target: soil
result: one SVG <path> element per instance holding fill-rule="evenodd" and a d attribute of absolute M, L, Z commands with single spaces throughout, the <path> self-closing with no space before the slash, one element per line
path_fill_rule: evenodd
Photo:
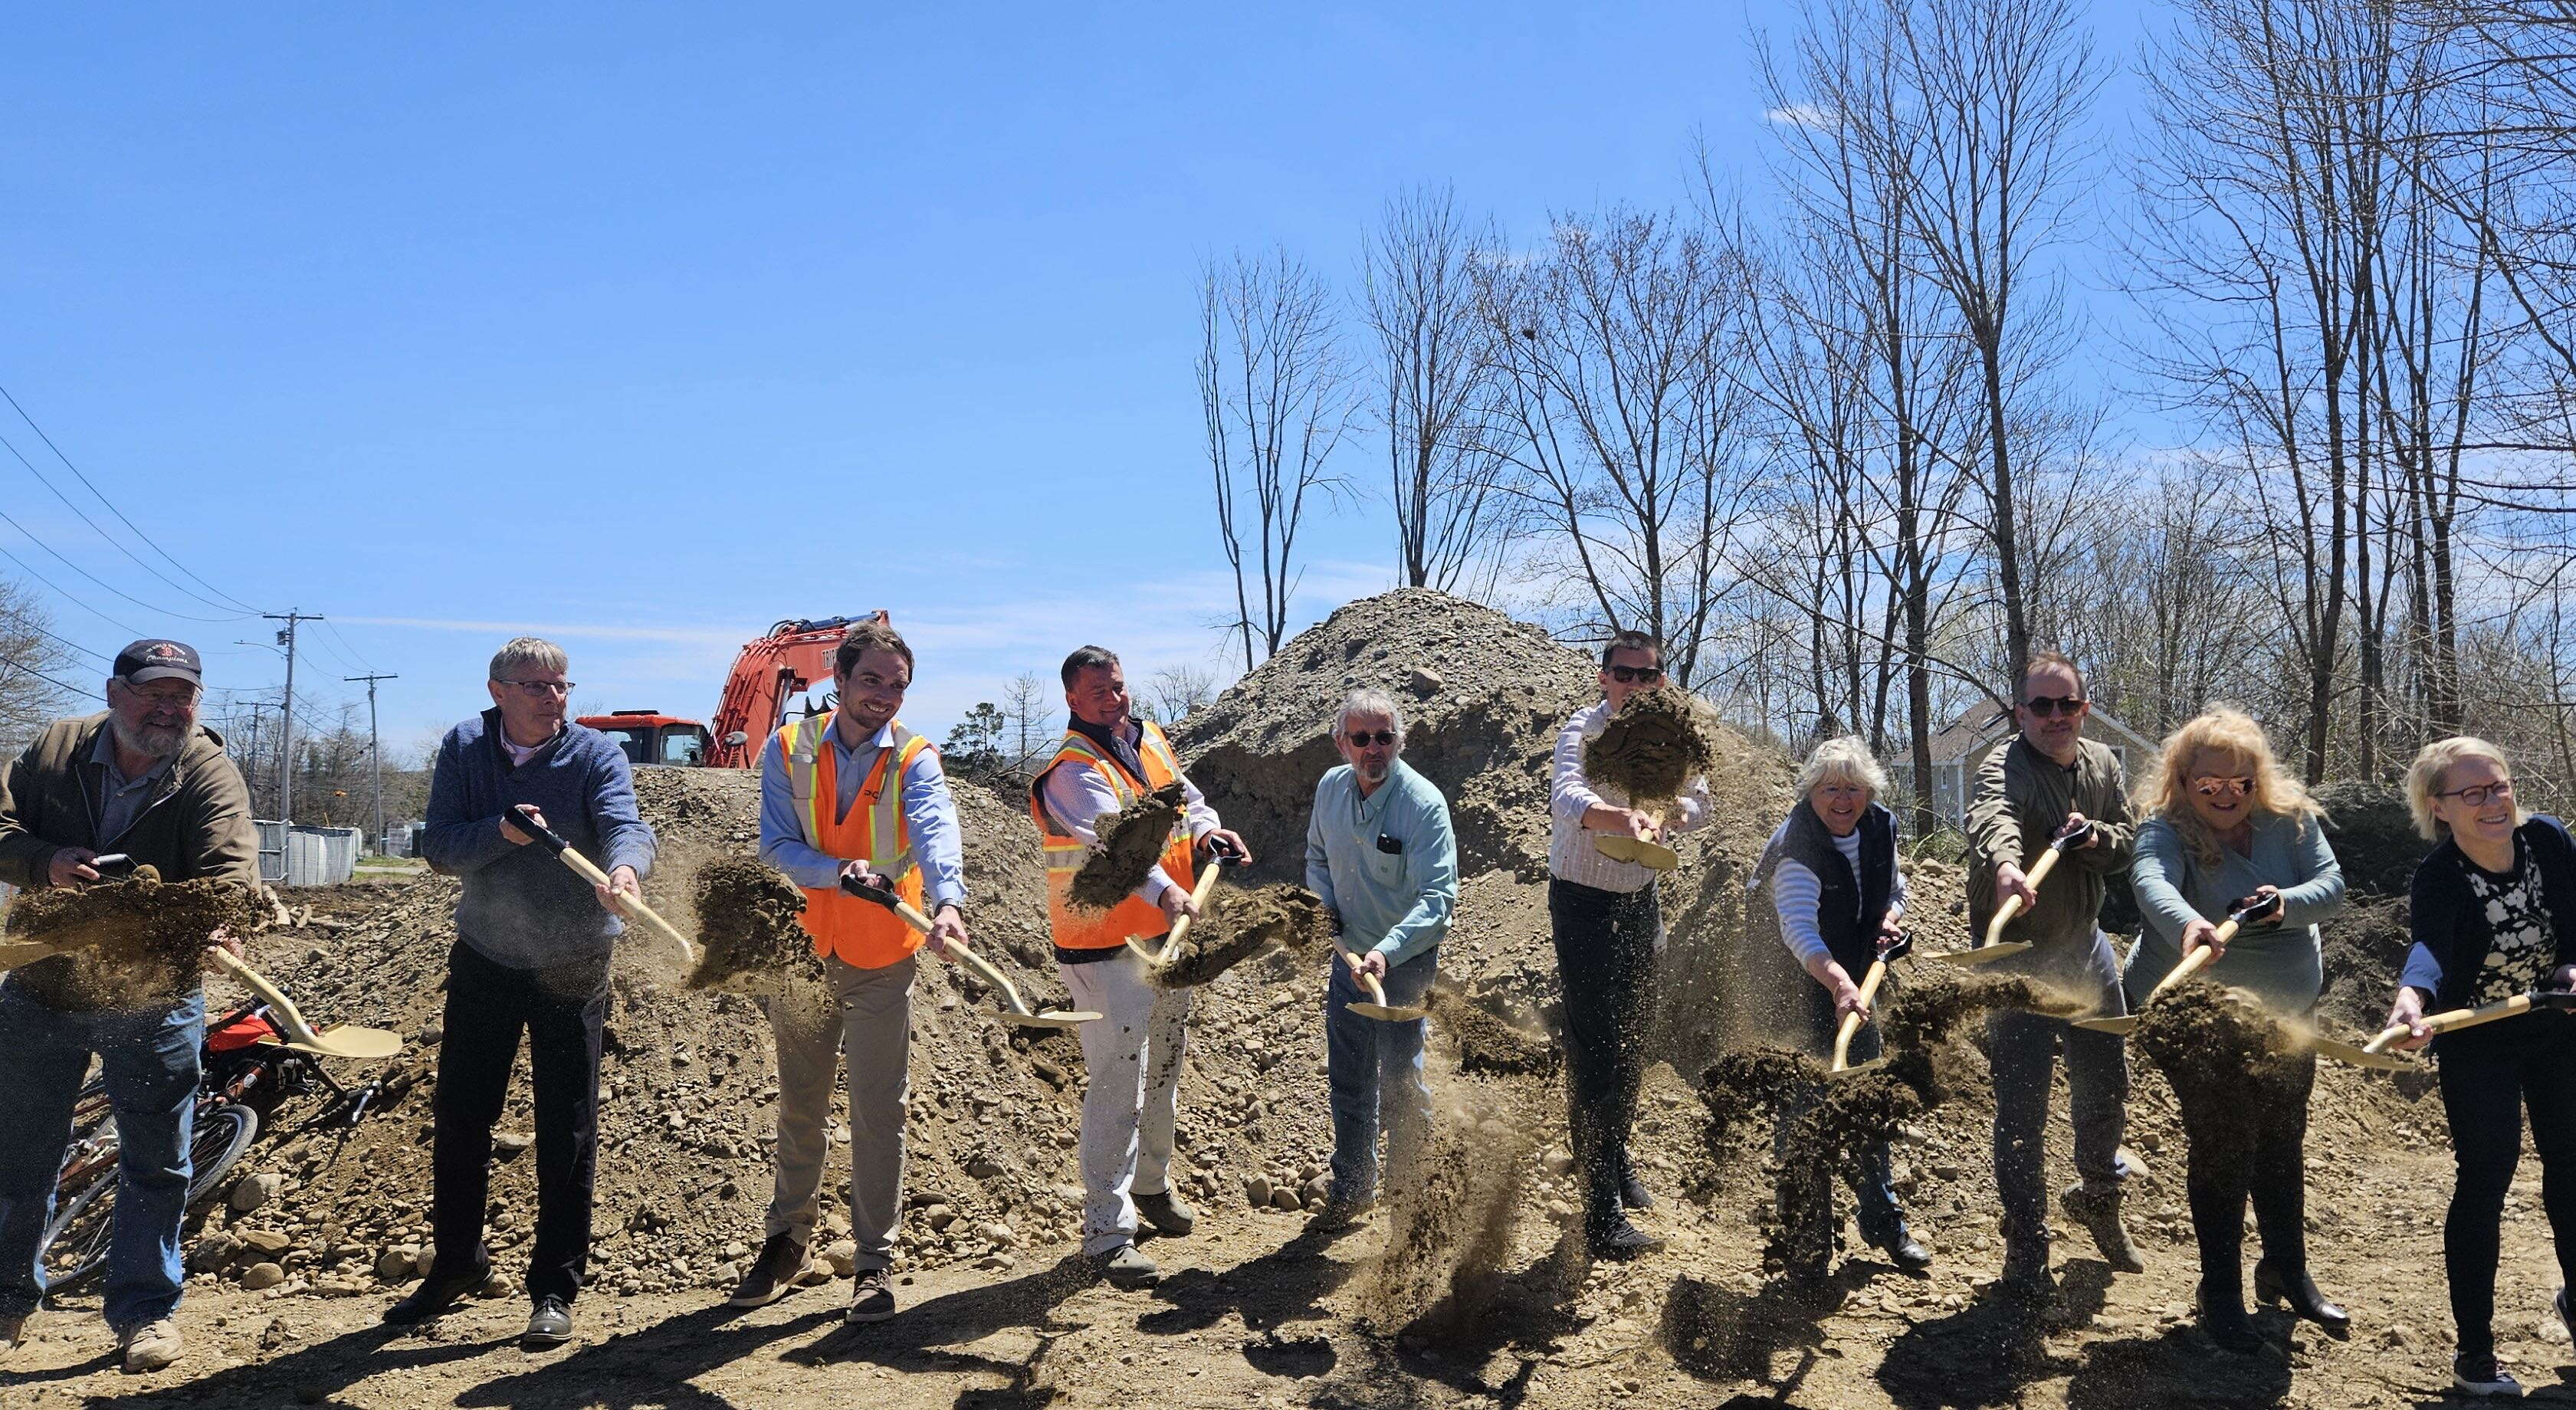
<path fill-rule="evenodd" d="M 1071 900 L 1084 908 L 1103 911 L 1113 908 L 1143 883 L 1168 847 L 1185 811 L 1185 792 L 1177 781 L 1134 801 L 1097 828 L 1100 843 L 1079 868 L 1071 884 Z"/>
<path fill-rule="evenodd" d="M 1222 887 L 1211 893 L 1205 914 L 1187 929 L 1172 963 L 1152 974 L 1153 983 L 1164 988 L 1193 988 L 1209 983 L 1244 960 L 1276 946 L 1303 960 L 1330 948 L 1330 921 L 1320 899 L 1301 886 L 1278 883 L 1256 888 Z"/>
<path fill-rule="evenodd" d="M 1671 685 L 1633 693 L 1600 735 L 1586 743 L 1583 757 L 1587 776 L 1622 791 L 1640 807 L 1649 807 L 1675 799 L 1695 776 L 1707 773 L 1719 760 L 1723 746 L 1713 711 L 1704 701 Z"/>
<path fill-rule="evenodd" d="M 1451 1043 L 1461 1072 L 1473 1074 L 1554 1078 L 1562 1066 L 1562 1051 L 1551 1034 L 1526 1030 L 1503 1016 L 1489 1011 L 1450 985 L 1436 983 L 1427 990 L 1425 1000 L 1433 1030 Z"/>
<path fill-rule="evenodd" d="M 79 950 L 29 967 L 29 980 L 45 991 L 49 1002 L 78 1010 L 133 1009 L 168 1003 L 196 988 L 207 941 L 219 928 L 247 941 L 272 922 L 277 909 L 254 888 L 204 878 L 165 884 L 154 867 L 138 866 L 130 880 L 73 888 L 46 888 L 25 893 L 8 911 L 8 933 L 16 940 L 82 943 Z"/>
<path fill-rule="evenodd" d="M 2196 1140 L 2221 1141 L 2241 1148 L 2251 1144 L 2255 1111 L 2246 1094 L 2258 1071 L 2293 1050 L 2293 1032 L 2248 996 L 2196 977 L 2155 996 L 2143 1007 L 2130 1037 L 2134 1048 L 2161 1071 L 2171 1087 Z"/>
<path fill-rule="evenodd" d="M 1696 1196 L 1682 1177 L 1710 1162 L 1703 1103 L 1686 1079 L 1737 1046 L 1807 1044 L 1804 978 L 1777 941 L 1745 926 L 1744 871 L 1789 804 L 1787 760 L 1729 734 L 1709 827 L 1672 838 L 1684 865 L 1661 885 L 1667 932 L 1632 1151 L 1656 1204 L 1635 1216 L 1669 1247 L 1630 1264 L 1585 1264 L 1561 1079 L 1467 1066 L 1467 1044 L 1436 1019 L 1428 1054 L 1436 1130 L 1366 1223 L 1337 1235 L 1304 1224 L 1330 1146 L 1320 1016 L 1327 957 L 1256 955 L 1195 990 L 1173 1179 L 1201 1213 L 1193 1236 L 1146 1243 L 1167 1277 L 1139 1292 L 1099 1284 L 1078 1255 L 1080 1055 L 1002 1026 L 964 973 L 925 958 L 915 985 L 906 1217 L 898 1236 L 895 1321 L 844 1327 L 845 1277 L 744 1314 L 719 1304 L 762 1232 L 775 1097 L 766 1020 L 748 999 L 681 987 L 675 957 L 648 941 L 620 947 L 613 990 L 592 1269 L 572 1346 L 541 1354 L 516 1349 L 526 1303 L 513 1292 L 409 1332 L 381 1326 L 381 1309 L 415 1283 L 428 1206 L 428 1097 L 456 887 L 444 878 L 297 894 L 308 920 L 255 941 L 255 960 L 316 1019 L 396 1028 L 416 1044 L 393 1063 L 331 1070 L 389 1077 L 388 1097 L 338 1156 L 287 1107 L 238 1169 L 281 1177 L 274 1197 L 238 1213 L 219 1200 L 189 1233 L 188 1360 L 154 1376 L 121 1377 L 90 1294 L 40 1314 L 0 1376 L 10 1406 L 528 1406 L 543 1410 L 748 1407 L 1323 1406 L 1393 1410 L 1794 1405 L 1816 1410 L 2285 1404 L 2355 1410 L 2438 1401 L 2451 1348 L 2437 1270 L 2452 1166 L 2439 1106 L 2407 1082 L 2322 1064 L 2308 1145 L 2314 1274 L 2357 1318 L 2340 1342 L 2263 1308 L 2264 1354 L 2219 1356 L 2190 1322 L 2193 1260 L 2174 1090 L 2150 1062 L 2136 1063 L 2128 1142 L 2145 1163 L 2127 1207 L 2150 1271 L 2113 1278 L 2080 1235 L 2055 1247 L 2061 1295 L 2038 1309 L 1985 1296 L 2001 1254 L 1989 1160 L 1991 1093 L 1973 1017 L 1994 980 L 1913 962 L 1881 1008 L 1888 1031 L 1940 1031 L 1942 1101 L 1895 1123 L 1896 1187 L 1935 1267 L 1911 1278 L 1859 1250 L 1813 1288 L 1762 1274 L 1776 1194 L 1768 1140 L 1729 1146 Z M 1340 697 L 1361 683 L 1393 689 L 1411 717 L 1405 758 L 1449 794 L 1461 841 L 1461 905 L 1439 963 L 1458 1000 L 1552 1031 L 1559 1002 L 1545 908 L 1546 761 L 1558 724 L 1596 698 L 1593 663 L 1524 624 L 1438 594 L 1410 589 L 1351 604 L 1175 730 L 1195 777 L 1254 847 L 1258 879 L 1297 880 L 1304 821 Z M 975 942 L 1042 1006 L 1055 982 L 1038 843 L 1023 800 L 958 783 Z M 665 842 L 647 894 L 666 915 L 686 913 L 698 867 L 756 847 L 756 781 L 730 771 L 642 769 L 638 797 Z M 2508 1198 L 2497 1328 L 2505 1361 L 2546 1398 L 2576 1395 L 2565 1333 L 2546 1311 L 2557 1276 L 2530 1162 Z M 495 1152 L 493 1235 L 505 1273 L 520 1271 L 535 1207 L 523 1063 Z M 2328 1031 L 2367 1032 L 2389 993 L 2372 944 L 2330 921 Z M 1910 861 L 1926 949 L 1965 946 L 1956 870 Z M 2045 1137 L 2053 1180 L 2072 1178 L 2063 1088 Z M 838 1171 L 825 1189 L 827 1236 L 847 1237 Z M 241 1278 L 271 1260 L 285 1281 L 255 1292 Z"/>
<path fill-rule="evenodd" d="M 800 919 L 807 903 L 803 892 L 782 874 L 754 858 L 723 857 L 699 868 L 692 897 L 700 959 L 686 981 L 687 987 L 756 995 L 782 993 L 792 987 L 821 985 L 825 972 Z"/>

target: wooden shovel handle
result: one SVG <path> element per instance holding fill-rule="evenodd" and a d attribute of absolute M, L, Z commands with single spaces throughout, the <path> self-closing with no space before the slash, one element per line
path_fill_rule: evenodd
<path fill-rule="evenodd" d="M 1156 965 L 1168 965 L 1177 954 L 1182 940 L 1195 917 L 1191 912 L 1185 912 L 1174 920 L 1165 937 L 1165 942 L 1153 961 Z M 1223 860 L 1215 859 L 1208 862 L 1203 868 L 1197 883 L 1191 894 L 1194 904 L 1203 909 L 1211 895 Z"/>
<path fill-rule="evenodd" d="M 1863 1021 L 1863 1011 L 1856 1010 L 1845 1015 L 1839 1029 L 1833 1051 L 1832 1070 L 1839 1071 L 1848 1066 L 1848 1050 Z M 1863 1010 L 1871 1003 L 1888 967 L 1884 958 L 1872 963 L 1859 987 L 1859 994 Z"/>
<path fill-rule="evenodd" d="M 2476 1026 L 2528 1012 L 2532 1006 L 2531 995 L 2522 994 L 2499 1002 L 2472 1009 L 2459 1009 L 2426 1016 L 2422 1021 L 2423 1026 L 2438 1034 Z M 2364 1051 L 2374 1053 L 2383 1052 L 2385 1045 L 2407 1035 L 2410 1030 L 2406 1025 L 2393 1025 L 2383 1030 L 2364 1046 Z"/>
<path fill-rule="evenodd" d="M 2205 945 L 2189 954 L 2155 985 L 2148 997 L 2153 998 L 2210 965 L 2217 957 L 2217 946 L 2222 946 L 2232 940 L 2240 924 L 2232 918 L 2217 927 L 2214 945 Z"/>
<path fill-rule="evenodd" d="M 210 946 L 208 951 L 226 971 L 255 992 L 279 1019 L 291 1040 L 307 1044 L 319 1043 L 319 1036 L 289 998 L 262 975 L 220 946 Z"/>
<path fill-rule="evenodd" d="M 2022 898 L 2016 895 L 2007 898 L 1999 905 L 1987 928 L 1985 943 L 1989 945 L 2000 943 L 2003 929 L 2008 922 L 2024 910 Z M 2051 845 L 2026 875 L 2027 883 L 2035 892 L 2053 869 L 2063 850 Z"/>
<path fill-rule="evenodd" d="M 1375 975 L 1366 970 L 1360 957 L 1346 947 L 1336 938 L 1333 942 L 1335 951 L 1367 990 L 1373 1003 L 1382 1008 L 1390 1007 L 1381 983 Z"/>
<path fill-rule="evenodd" d="M 696 952 L 690 941 L 638 897 L 630 897 L 611 891 L 616 907 L 629 918 L 645 925 L 677 948 L 688 963 L 695 964 Z M 558 854 L 567 866 L 596 887 L 606 888 L 611 884 L 608 875 L 575 849 L 566 846 Z"/>

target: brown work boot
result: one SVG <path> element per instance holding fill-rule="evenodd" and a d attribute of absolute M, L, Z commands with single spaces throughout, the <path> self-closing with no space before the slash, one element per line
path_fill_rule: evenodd
<path fill-rule="evenodd" d="M 178 1361 L 183 1353 L 182 1337 L 175 1320 L 163 1318 L 126 1330 L 119 1339 L 124 1371 L 130 1374 L 150 1373 L 164 1369 Z"/>
<path fill-rule="evenodd" d="M 798 1242 L 793 1232 L 782 1232 L 769 1237 L 750 1269 L 745 1273 L 728 1299 L 727 1306 L 739 1308 L 756 1308 L 774 1302 L 808 1279 L 818 1266 L 806 1244 Z"/>
<path fill-rule="evenodd" d="M 2061 1192 L 2060 1207 L 2069 1219 L 2087 1229 L 2106 1262 L 2116 1271 L 2133 1274 L 2145 1271 L 2145 1266 L 2125 1230 L 2120 1215 L 2121 1193 L 2120 1186 L 2097 1186 L 2080 1181 Z"/>

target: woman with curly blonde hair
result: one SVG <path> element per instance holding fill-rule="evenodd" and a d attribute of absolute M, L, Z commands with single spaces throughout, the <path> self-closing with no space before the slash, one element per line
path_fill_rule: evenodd
<path fill-rule="evenodd" d="M 2203 946 L 2217 951 L 2208 973 L 2284 1019 L 2305 1020 L 2324 987 L 2317 922 L 2340 909 L 2345 883 L 2322 830 L 2323 809 L 2280 767 L 2260 725 L 2239 710 L 2213 706 L 2168 736 L 2144 801 L 2150 817 L 2139 829 L 2132 878 L 2144 925 L 2126 966 L 2124 985 L 2134 1012 L 2161 977 Z M 2202 1325 L 2224 1350 L 2247 1352 L 2263 1345 L 2245 1310 L 2240 1270 L 2243 1216 L 2250 1196 L 2264 1251 L 2253 1277 L 2258 1299 L 2286 1301 L 2299 1315 L 2335 1331 L 2349 1326 L 2348 1313 L 2321 1295 L 2308 1273 L 2304 1232 L 2304 1142 L 2314 1058 L 2304 1051 L 2265 1059 L 2248 1075 L 2243 1105 L 2223 1113 L 2183 1111 L 2190 1149 L 2186 1181 L 2202 1266 L 2198 1300 Z M 2232 943 L 2219 944 L 2216 922 L 2250 907 L 2254 911 Z"/>

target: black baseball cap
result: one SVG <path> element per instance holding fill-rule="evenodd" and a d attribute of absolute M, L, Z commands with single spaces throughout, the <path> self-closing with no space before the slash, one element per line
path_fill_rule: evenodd
<path fill-rule="evenodd" d="M 121 650 L 114 661 L 114 674 L 133 685 L 164 678 L 182 678 L 202 688 L 201 658 L 195 649 L 185 644 L 165 639 L 146 639 L 133 642 Z"/>

